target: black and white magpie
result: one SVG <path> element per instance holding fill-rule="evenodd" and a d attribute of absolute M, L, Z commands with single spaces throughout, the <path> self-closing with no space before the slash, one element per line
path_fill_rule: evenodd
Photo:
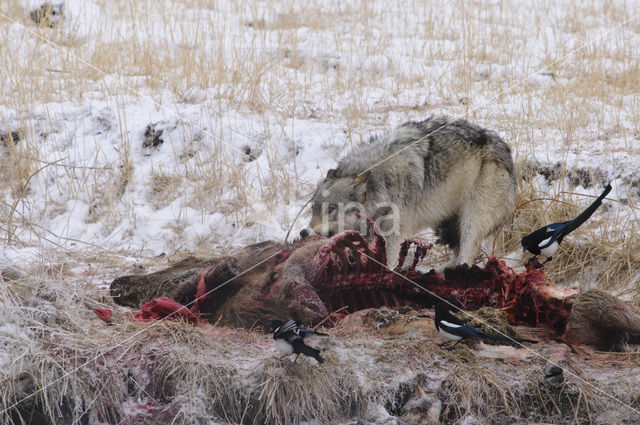
<path fill-rule="evenodd" d="M 537 230 L 522 238 L 521 243 L 523 250 L 535 255 L 528 261 L 533 261 L 539 254 L 547 258 L 541 265 L 543 265 L 551 260 L 563 238 L 571 232 L 575 230 L 589 218 L 601 204 L 603 199 L 612 189 L 611 184 L 608 184 L 600 196 L 587 208 L 582 213 L 572 220 L 558 223 L 552 223 Z"/>
<path fill-rule="evenodd" d="M 296 358 L 294 364 L 297 360 L 301 353 L 314 358 L 320 363 L 324 363 L 324 359 L 320 355 L 320 351 L 305 344 L 304 338 L 311 335 L 326 336 L 330 336 L 327 334 L 307 329 L 299 328 L 294 320 L 290 320 L 285 323 L 279 320 L 273 320 L 271 325 L 274 333 L 273 337 L 278 348 L 285 353 L 282 357 L 284 357 L 292 354 L 296 354 Z"/>
<path fill-rule="evenodd" d="M 468 338 L 479 339 L 489 339 L 505 341 L 525 342 L 532 343 L 538 343 L 534 340 L 514 338 L 496 334 L 491 334 L 483 332 L 476 328 L 468 324 L 463 323 L 460 319 L 453 315 L 450 310 L 450 305 L 444 302 L 438 302 L 435 306 L 435 326 L 439 333 L 449 340 L 439 345 L 444 346 L 455 340 L 454 346 L 463 340 Z"/>

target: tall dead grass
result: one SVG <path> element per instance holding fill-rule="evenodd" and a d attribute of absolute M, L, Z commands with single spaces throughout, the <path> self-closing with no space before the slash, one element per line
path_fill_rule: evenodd
<path fill-rule="evenodd" d="M 606 198 L 603 204 L 586 223 L 565 238 L 554 258 L 545 267 L 549 278 L 556 282 L 578 287 L 582 290 L 597 288 L 608 290 L 637 302 L 639 294 L 637 282 L 640 277 L 640 240 L 638 236 L 638 220 L 634 217 L 638 209 L 632 204 L 622 204 L 616 199 Z M 535 180 L 544 178 L 528 163 L 522 163 L 520 169 L 522 178 L 516 202 L 516 211 L 511 221 L 494 238 L 493 253 L 501 256 L 516 259 L 521 251 L 520 242 L 521 237 L 547 224 L 571 220 L 586 208 L 594 199 L 597 193 L 592 196 L 585 196 L 574 192 L 569 171 L 562 170 L 552 178 L 559 192 L 549 194 L 542 192 Z M 583 176 L 599 192 L 608 181 L 606 176 L 598 175 Z M 523 253 L 521 259 L 526 260 L 532 256 L 528 253 Z"/>
<path fill-rule="evenodd" d="M 170 250 L 206 251 L 263 237 L 258 231 L 248 231 L 243 240 L 223 240 L 213 232 L 184 240 L 185 215 L 195 210 L 203 220 L 216 216 L 216 226 L 250 227 L 276 211 L 284 234 L 292 219 L 279 206 L 305 203 L 315 186 L 313 166 L 324 172 L 332 164 L 299 162 L 307 146 L 296 130 L 302 123 L 335 160 L 372 134 L 407 119 L 421 119 L 435 112 L 464 117 L 496 130 L 511 144 L 521 176 L 514 219 L 498 233 L 488 253 L 513 258 L 523 235 L 547 223 L 573 218 L 592 198 L 575 195 L 575 164 L 562 159 L 570 154 L 624 152 L 638 157 L 639 115 L 638 19 L 572 55 L 571 50 L 638 13 L 637 5 L 622 1 L 581 6 L 567 1 L 548 1 L 526 9 L 505 1 L 498 7 L 485 1 L 465 0 L 446 7 L 439 3 L 410 0 L 395 8 L 382 1 L 361 3 L 282 0 L 265 9 L 260 2 L 94 0 L 84 5 L 97 14 L 76 17 L 53 29 L 33 24 L 26 9 L 11 2 L 0 3 L 0 66 L 5 81 L 0 87 L 0 245 L 7 249 L 32 249 L 47 263 L 31 271 L 49 270 L 38 283 L 14 278 L 0 281 L 0 306 L 6 331 L 1 332 L 0 405 L 2 423 L 122 422 L 140 399 L 153 415 L 187 423 L 213 418 L 233 423 L 293 423 L 313 418 L 328 422 L 360 415 L 369 401 L 382 402 L 400 391 L 394 388 L 371 392 L 354 379 L 353 365 L 336 358 L 332 370 L 277 362 L 266 355 L 259 338 L 231 330 L 210 335 L 180 324 L 161 324 L 128 340 L 146 327 L 125 321 L 110 328 L 95 320 L 89 309 L 106 299 L 93 284 L 96 276 L 120 272 L 135 260 L 139 267 L 154 267 L 159 252 L 129 246 L 139 228 L 174 232 Z M 639 300 L 638 184 L 632 167 L 605 177 L 618 179 L 619 193 L 628 193 L 626 202 L 608 211 L 602 207 L 587 224 L 567 238 L 547 270 L 555 282 L 605 288 Z M 445 416 L 456 421 L 470 413 L 511 419 L 525 412 L 524 396 L 489 371 L 463 364 L 443 391 Z M 580 424 L 599 406 L 584 388 L 573 386 L 561 403 L 535 388 L 521 389 L 551 419 L 572 413 Z M 73 200 L 87 207 L 81 224 L 102 225 L 102 241 L 85 241 L 51 231 L 51 221 L 68 218 Z M 147 219 L 138 211 L 137 199 L 150 200 L 157 209 L 178 205 L 174 218 Z M 165 126 L 163 146 L 141 151 L 145 127 L 157 121 Z M 548 151 L 547 165 L 562 162 L 549 184 L 527 165 Z M 147 102 L 156 102 L 159 113 L 141 126 L 134 118 Z M 85 144 L 96 150 L 88 159 L 73 150 Z M 171 163 L 162 163 L 157 153 L 170 151 Z M 103 148 L 105 140 L 116 148 L 113 157 Z M 252 157 L 239 152 L 245 146 L 261 155 Z M 148 168 L 137 169 L 140 157 L 147 158 Z M 1 135 L 21 134 L 18 143 Z M 446 253 L 431 258 L 445 263 Z M 594 176 L 597 187 L 606 183 Z M 238 345 L 245 338 L 250 348 Z"/>
<path fill-rule="evenodd" d="M 561 385 L 544 382 L 541 361 L 533 360 L 522 363 L 477 357 L 472 350 L 459 346 L 454 353 L 437 346 L 438 340 L 400 332 L 391 337 L 372 324 L 336 330 L 323 350 L 324 365 L 302 356 L 295 364 L 290 359 L 276 360 L 271 336 L 256 332 L 174 322 L 135 323 L 120 309 L 112 326 L 96 319 L 90 308 L 104 305 L 95 286 L 86 286 L 84 291 L 69 287 L 66 279 L 29 275 L 3 268 L 0 284 L 0 311 L 4 320 L 0 330 L 0 420 L 3 424 L 142 423 L 175 423 L 292 424 L 304 422 L 339 423 L 396 416 L 411 423 L 424 423 L 429 419 L 448 423 L 481 417 L 489 423 L 550 422 L 565 424 L 596 423 L 604 417 L 616 417 L 612 423 L 626 423 L 633 412 L 569 375 Z M 607 377 L 607 373 L 622 374 L 624 370 L 608 366 L 600 369 L 590 364 L 599 387 L 632 405 L 637 398 L 633 377 Z M 402 320 L 410 324 L 416 315 L 410 310 Z"/>
<path fill-rule="evenodd" d="M 595 421 L 596 412 L 604 407 L 607 401 L 598 397 L 590 386 L 577 380 L 555 384 L 546 383 L 531 372 L 529 383 L 523 386 L 513 386 L 493 371 L 469 364 L 458 373 L 452 374 L 443 384 L 438 391 L 443 401 L 443 410 L 440 419 L 448 424 L 464 420 L 469 415 L 483 418 L 490 423 L 503 423 L 512 422 L 517 417 L 526 417 L 528 421 L 583 424 Z"/>
<path fill-rule="evenodd" d="M 94 287 L 81 295 L 77 289 L 72 293 L 63 280 L 53 284 L 51 278 L 41 280 L 5 269 L 0 282 L 0 308 L 4 322 L 0 330 L 1 361 L 0 382 L 0 421 L 7 424 L 112 423 L 147 420 L 157 423 L 193 423 L 210 420 L 247 424 L 292 424 L 314 419 L 327 423 L 364 414 L 367 398 L 353 366 L 330 354 L 332 368 L 320 367 L 303 359 L 296 363 L 287 359 L 280 361 L 271 356 L 272 344 L 264 335 L 215 327 L 200 327 L 174 322 L 135 323 L 127 313 L 110 326 L 97 319 L 90 308 L 103 304 L 94 300 L 98 293 Z"/>
<path fill-rule="evenodd" d="M 330 140 L 323 140 L 334 159 L 375 133 L 407 118 L 420 119 L 434 112 L 461 115 L 502 132 L 520 158 L 529 155 L 540 142 L 557 151 L 556 137 L 566 150 L 588 148 L 601 143 L 604 137 L 633 149 L 629 131 L 637 135 L 640 112 L 635 95 L 639 79 L 636 46 L 637 23 L 632 22 L 575 54 L 565 57 L 572 49 L 633 15 L 624 3 L 586 6 L 551 2 L 525 11 L 509 3 L 497 8 L 478 1 L 464 1 L 447 8 L 429 2 L 409 1 L 399 9 L 376 3 L 361 5 L 282 1 L 265 10 L 257 3 L 210 2 L 203 0 L 157 4 L 151 1 L 117 1 L 88 3 L 88 15 L 69 16 L 63 25 L 52 28 L 34 25 L 26 9 L 2 5 L 0 47 L 7 82 L 0 89 L 2 131 L 20 130 L 24 137 L 17 145 L 0 147 L 3 224 L 0 233 L 6 246 L 50 245 L 39 236 L 18 237 L 68 211 L 59 194 L 89 204 L 86 223 L 105 223 L 105 236 L 123 226 L 124 246 L 138 227 L 166 226 L 179 240 L 184 229 L 181 219 L 193 208 L 203 217 L 219 214 L 239 228 L 263 221 L 252 205 L 257 198 L 283 223 L 284 234 L 292 219 L 281 207 L 283 202 L 304 203 L 316 184 L 293 153 L 301 143 L 290 136 L 297 121 L 311 127 L 330 126 Z M 114 100 L 106 114 L 93 110 L 87 118 L 96 133 L 110 134 L 121 155 L 113 165 L 98 151 L 93 161 L 76 164 L 71 157 L 42 158 L 40 146 L 53 143 L 59 149 L 82 142 L 92 131 L 79 136 L 63 119 L 78 113 L 63 102 L 81 104 L 86 98 Z M 172 167 L 154 166 L 151 175 L 134 168 L 142 129 L 132 127 L 128 116 L 135 113 L 136 103 L 144 99 L 161 102 L 166 123 L 178 123 L 174 131 L 165 130 L 166 144 L 175 153 Z M 135 213 L 135 200 L 140 195 L 161 208 L 176 202 L 180 209 L 173 222 L 146 221 Z M 202 235 L 181 245 L 181 249 L 235 243 Z M 256 161 L 248 161 L 236 150 L 244 145 L 258 147 L 263 155 Z M 102 244 L 107 251 L 136 256 L 135 251 L 120 250 L 115 244 Z M 553 195 L 541 192 L 534 196 L 568 202 L 559 191 Z M 518 216 L 538 224 L 555 214 L 533 218 L 520 211 Z M 200 105 L 199 114 L 181 115 L 187 105 Z M 591 254 L 573 262 L 566 254 L 567 264 L 593 263 Z M 571 272 L 555 274 L 558 279 L 572 279 Z M 634 223 L 621 223 L 633 234 L 637 228 Z M 626 251 L 633 251 L 635 242 L 625 240 Z M 167 91 L 174 99 L 168 103 L 161 100 Z M 515 235 L 503 246 L 515 248 Z M 607 271 L 598 281 L 612 281 Z M 525 203 L 529 187 L 519 196 Z M 518 83 L 530 74 L 535 77 L 522 84 Z M 94 21 L 89 33 L 85 19 Z M 541 31 L 553 22 L 554 31 Z M 144 194 L 135 188 L 142 180 Z M 618 245 L 613 239 L 603 245 Z M 557 208 L 558 202 L 543 205 Z M 48 104 L 48 112 L 38 106 Z"/>

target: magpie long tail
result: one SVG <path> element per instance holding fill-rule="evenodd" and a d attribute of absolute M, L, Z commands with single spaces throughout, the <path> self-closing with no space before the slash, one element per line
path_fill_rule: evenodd
<path fill-rule="evenodd" d="M 483 337 L 490 339 L 502 341 L 508 341 L 522 343 L 538 343 L 538 341 L 536 340 L 525 339 L 521 338 L 509 337 L 503 335 L 493 334 L 482 332 L 479 333 Z"/>
<path fill-rule="evenodd" d="M 609 183 L 599 197 L 588 207 L 579 215 L 575 218 L 567 223 L 567 225 L 563 233 L 566 235 L 576 229 L 588 219 L 597 209 L 602 203 L 602 201 L 612 189 L 611 183 Z"/>
<path fill-rule="evenodd" d="M 536 340 L 524 339 L 518 338 L 514 338 L 516 342 L 524 343 L 528 343 L 535 344 L 539 342 Z"/>
<path fill-rule="evenodd" d="M 308 335 L 327 336 L 331 336 L 328 334 L 324 333 L 313 330 L 305 329 L 299 329 L 299 332 L 304 335 L 306 336 Z"/>
<path fill-rule="evenodd" d="M 317 363 L 323 363 L 324 359 L 320 356 L 320 351 L 309 346 L 305 345 L 301 347 L 300 348 L 300 353 L 301 353 L 314 358 L 319 362 Z"/>

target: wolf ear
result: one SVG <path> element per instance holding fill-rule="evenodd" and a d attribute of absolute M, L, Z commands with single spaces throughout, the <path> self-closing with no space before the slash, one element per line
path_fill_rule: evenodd
<path fill-rule="evenodd" d="M 364 172 L 356 175 L 354 178 L 353 183 L 354 184 L 366 183 L 368 181 L 370 174 L 370 170 L 368 170 Z"/>
<path fill-rule="evenodd" d="M 356 202 L 363 203 L 366 201 L 367 187 L 368 178 L 369 180 L 370 171 L 368 170 L 355 176 L 352 183 L 353 187 L 353 195 L 352 197 Z"/>
<path fill-rule="evenodd" d="M 336 176 L 336 169 L 329 169 L 327 172 L 327 174 L 324 180 L 326 181 L 334 179 Z"/>

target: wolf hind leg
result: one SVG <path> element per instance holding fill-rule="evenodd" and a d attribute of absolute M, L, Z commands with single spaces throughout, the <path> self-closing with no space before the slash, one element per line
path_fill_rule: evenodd
<path fill-rule="evenodd" d="M 458 263 L 472 264 L 478 253 L 482 241 L 503 225 L 512 213 L 515 207 L 515 188 L 507 171 L 491 165 L 485 164 L 482 171 L 462 207 L 460 225 L 460 251 L 458 257 Z"/>
<path fill-rule="evenodd" d="M 447 245 L 452 252 L 452 254 L 449 262 L 436 270 L 441 273 L 447 268 L 453 267 L 458 264 L 458 259 L 460 252 L 460 217 L 457 215 L 453 215 L 440 223 L 435 230 L 438 237 L 437 243 L 443 243 Z"/>
<path fill-rule="evenodd" d="M 460 233 L 460 249 L 456 260 L 458 264 L 462 264 L 473 265 L 480 249 L 482 241 L 487 237 L 495 230 L 504 223 L 504 214 L 500 213 L 500 205 L 492 199 L 488 199 L 486 192 L 483 196 L 483 191 L 475 191 L 468 199 L 464 206 L 461 214 Z"/>

